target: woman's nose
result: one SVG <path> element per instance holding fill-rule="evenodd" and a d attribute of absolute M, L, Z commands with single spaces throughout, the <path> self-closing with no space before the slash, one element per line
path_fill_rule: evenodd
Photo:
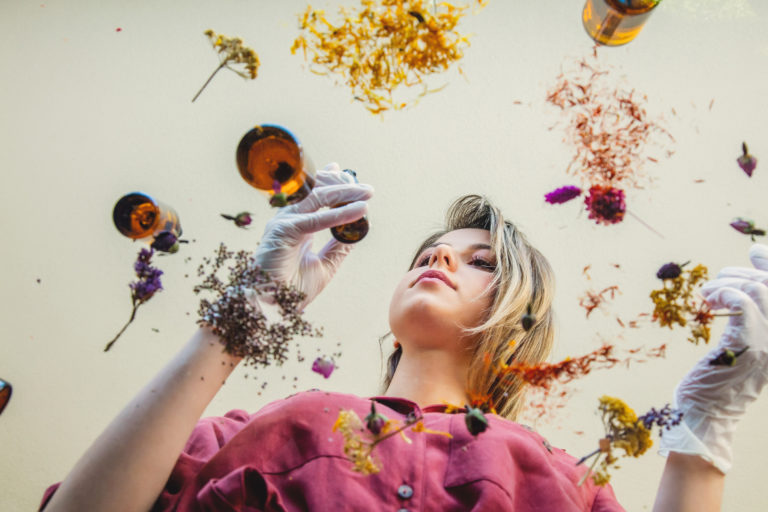
<path fill-rule="evenodd" d="M 432 256 L 429 266 L 431 267 L 435 265 L 446 268 L 450 271 L 456 271 L 457 260 L 454 252 L 450 245 L 442 244 L 435 247 L 435 251 Z"/>

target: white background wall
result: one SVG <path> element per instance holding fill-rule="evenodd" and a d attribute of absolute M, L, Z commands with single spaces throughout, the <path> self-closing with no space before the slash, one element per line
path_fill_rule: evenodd
<path fill-rule="evenodd" d="M 734 216 L 747 216 L 765 226 L 768 149 L 765 133 L 768 6 L 754 0 L 665 0 L 637 39 L 625 47 L 600 50 L 600 59 L 647 96 L 650 116 L 663 116 L 676 141 L 674 157 L 644 168 L 656 181 L 644 190 L 628 190 L 628 208 L 664 235 L 662 240 L 631 217 L 615 227 L 594 226 L 576 202 L 558 207 L 545 205 L 542 194 L 575 180 L 564 173 L 574 148 L 562 142 L 559 112 L 544 101 L 566 59 L 589 54 L 592 45 L 580 22 L 582 0 L 495 0 L 459 25 L 474 36 L 462 64 L 466 80 L 452 70 L 431 83 L 449 85 L 411 109 L 375 118 L 330 79 L 312 74 L 288 50 L 298 33 L 296 16 L 307 4 L 298 0 L 212 0 L 106 2 L 101 0 L 4 0 L 0 6 L 0 133 L 2 276 L 0 294 L 0 377 L 14 384 L 14 398 L 0 419 L 0 510 L 34 510 L 46 485 L 59 481 L 120 408 L 178 350 L 195 329 L 194 268 L 222 240 L 234 248 L 254 248 L 271 212 L 263 197 L 239 178 L 233 154 L 241 135 L 256 123 L 273 122 L 289 127 L 303 140 L 316 164 L 337 161 L 377 188 L 370 206 L 371 231 L 306 315 L 326 329 L 323 340 L 306 339 L 304 353 L 343 351 L 339 370 L 327 381 L 309 370 L 310 360 L 260 372 L 271 384 L 264 392 L 239 368 L 205 412 L 217 416 L 235 407 L 254 411 L 269 401 L 312 387 L 370 395 L 377 393 L 380 360 L 377 337 L 386 333 L 388 300 L 419 241 L 440 224 L 445 209 L 454 198 L 469 191 L 490 195 L 550 259 L 557 273 L 559 330 L 555 359 L 587 353 L 607 339 L 624 348 L 669 343 L 667 359 L 596 373 L 576 384 L 566 409 L 537 429 L 576 456 L 591 451 L 602 432 L 595 410 L 598 396 L 607 392 L 624 399 L 640 413 L 669 401 L 676 382 L 709 347 L 688 344 L 685 331 L 650 326 L 630 332 L 619 328 L 614 318 L 649 311 L 655 271 L 667 261 L 704 262 L 714 274 L 723 265 L 746 265 L 750 240 L 727 226 Z M 142 190 L 172 204 L 181 216 L 185 237 L 197 240 L 172 257 L 157 258 L 166 289 L 139 310 L 138 318 L 109 354 L 101 350 L 129 316 L 132 264 L 139 246 L 120 236 L 111 223 L 112 205 L 122 194 Z M 737 431 L 734 468 L 727 478 L 724 510 L 757 511 L 768 507 L 762 484 L 768 443 L 762 427 L 768 419 L 768 400 L 755 403 Z M 206 29 L 242 37 L 263 62 L 256 82 L 221 72 L 194 105 L 189 100 L 218 62 L 202 32 Z M 652 454 L 624 462 L 611 483 L 628 511 L 650 510 L 664 459 Z M 587 288 L 618 284 L 623 292 L 611 306 L 587 319 L 578 301 Z M 735 165 L 744 139 L 761 162 L 751 180 Z M 243 210 L 255 212 L 251 230 L 238 230 L 218 216 Z M 592 282 L 585 281 L 581 268 L 592 264 Z M 317 2 L 332 14 L 337 2 Z M 716 341 L 725 321 L 719 319 L 713 337 Z"/>

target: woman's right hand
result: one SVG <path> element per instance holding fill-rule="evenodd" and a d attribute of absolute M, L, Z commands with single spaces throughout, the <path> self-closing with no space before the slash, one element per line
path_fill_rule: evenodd
<path fill-rule="evenodd" d="M 367 200 L 372 197 L 373 189 L 370 185 L 349 183 L 337 164 L 333 163 L 318 171 L 315 186 L 307 197 L 298 203 L 278 209 L 277 213 L 266 225 L 264 234 L 254 257 L 255 262 L 276 281 L 294 285 L 307 296 L 301 305 L 301 310 L 318 295 L 334 275 L 338 267 L 354 245 L 342 243 L 333 238 L 317 253 L 312 252 L 312 239 L 315 232 L 356 221 L 367 213 Z M 323 207 L 331 207 L 348 202 L 342 207 L 319 211 Z"/>

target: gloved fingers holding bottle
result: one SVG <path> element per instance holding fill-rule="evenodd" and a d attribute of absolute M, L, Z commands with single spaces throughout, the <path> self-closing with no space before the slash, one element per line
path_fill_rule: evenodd
<path fill-rule="evenodd" d="M 337 164 L 330 164 L 317 173 L 315 185 L 309 195 L 298 203 L 279 209 L 277 213 L 266 225 L 264 234 L 254 257 L 256 263 L 275 280 L 295 285 L 306 297 L 302 304 L 303 308 L 316 297 L 328 283 L 345 257 L 352 250 L 353 244 L 343 244 L 332 238 L 317 255 L 311 251 L 314 233 L 324 231 L 332 227 L 353 222 L 364 216 L 367 211 L 367 200 L 373 196 L 373 187 L 363 184 L 349 183 Z"/>

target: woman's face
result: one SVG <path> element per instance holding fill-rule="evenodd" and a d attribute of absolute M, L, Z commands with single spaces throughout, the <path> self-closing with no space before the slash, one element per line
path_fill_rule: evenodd
<path fill-rule="evenodd" d="M 491 252 L 489 230 L 467 228 L 449 232 L 438 239 L 434 245 L 426 248 L 417 258 L 413 268 L 407 272 L 396 288 L 390 304 L 389 319 L 392 333 L 407 351 L 409 344 L 417 343 L 422 348 L 442 349 L 446 348 L 461 349 L 467 346 L 462 329 L 479 325 L 484 320 L 491 305 L 492 293 L 488 288 L 492 280 L 495 258 Z"/>

